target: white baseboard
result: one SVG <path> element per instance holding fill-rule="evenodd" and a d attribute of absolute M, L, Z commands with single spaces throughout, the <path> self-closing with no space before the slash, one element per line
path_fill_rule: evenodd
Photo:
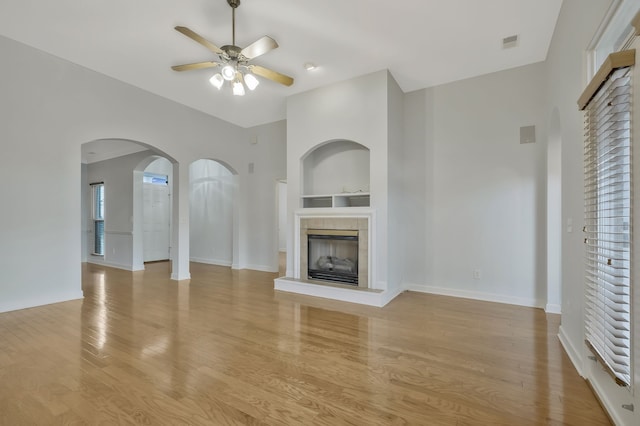
<path fill-rule="evenodd" d="M 196 257 L 191 257 L 190 260 L 191 262 L 207 264 L 219 266 L 230 267 L 232 266 L 232 262 L 227 260 L 215 259 L 202 258 Z"/>
<path fill-rule="evenodd" d="M 278 267 L 269 266 L 265 265 L 254 265 L 248 264 L 250 265 L 246 265 L 244 269 L 248 269 L 257 271 L 273 273 L 277 273 L 279 269 Z"/>
<path fill-rule="evenodd" d="M 559 328 L 558 337 L 565 351 L 569 357 L 572 363 L 581 377 L 585 378 L 582 359 L 583 359 L 580 353 L 571 342 L 571 341 L 566 334 L 562 325 Z"/>
<path fill-rule="evenodd" d="M 0 303 L 0 313 L 13 311 L 30 308 L 75 300 L 83 299 L 83 294 L 81 290 L 77 292 L 73 292 L 62 295 L 39 297 L 30 298 L 29 300 L 22 300 L 18 302 Z"/>
<path fill-rule="evenodd" d="M 135 270 L 132 265 L 128 264 L 123 264 L 112 262 L 101 260 L 90 258 L 87 261 L 87 263 L 110 267 L 123 270 L 130 271 L 135 271 Z"/>
<path fill-rule="evenodd" d="M 545 307 L 545 311 L 546 313 L 555 314 L 561 314 L 561 305 L 553 304 L 549 304 L 547 303 Z"/>
<path fill-rule="evenodd" d="M 455 289 L 420 285 L 407 283 L 403 285 L 403 290 L 448 296 L 499 303 L 538 308 L 544 308 L 545 304 L 540 300 L 501 295 L 489 293 Z"/>
<path fill-rule="evenodd" d="M 144 271 L 145 269 L 144 263 L 141 264 L 133 266 L 131 270 L 134 271 Z"/>
<path fill-rule="evenodd" d="M 601 381 L 596 378 L 588 379 L 589 384 L 607 413 L 613 421 L 614 425 L 637 425 L 638 423 L 634 413 L 628 412 L 620 407 L 621 403 L 628 404 L 633 404 L 633 398 L 629 392 L 629 400 L 625 401 L 615 401 L 611 394 L 610 394 L 604 389 Z M 610 376 L 606 373 L 602 372 L 602 377 L 599 379 L 610 380 Z"/>
<path fill-rule="evenodd" d="M 397 289 L 391 290 L 387 290 L 382 293 L 382 306 L 385 306 L 398 296 L 405 291 L 404 288 L 399 288 Z"/>
<path fill-rule="evenodd" d="M 175 273 L 172 273 L 170 279 L 172 280 L 179 281 L 192 279 L 190 273 L 187 273 L 183 275 L 179 275 Z"/>

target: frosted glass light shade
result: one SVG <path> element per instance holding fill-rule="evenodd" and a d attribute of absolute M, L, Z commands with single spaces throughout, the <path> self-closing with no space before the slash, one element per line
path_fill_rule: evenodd
<path fill-rule="evenodd" d="M 209 80 L 211 84 L 219 90 L 220 90 L 225 81 L 223 77 L 220 73 L 218 73 L 213 76 Z"/>
<path fill-rule="evenodd" d="M 259 81 L 256 77 L 251 74 L 246 74 L 244 77 L 244 81 L 249 90 L 253 90 L 259 85 Z"/>
<path fill-rule="evenodd" d="M 222 68 L 221 72 L 222 76 L 225 80 L 230 81 L 234 79 L 236 74 L 236 72 L 235 68 L 231 65 L 227 65 Z"/>
<path fill-rule="evenodd" d="M 245 95 L 245 91 L 244 86 L 241 81 L 235 81 L 233 84 L 233 94 L 237 96 L 243 96 Z"/>

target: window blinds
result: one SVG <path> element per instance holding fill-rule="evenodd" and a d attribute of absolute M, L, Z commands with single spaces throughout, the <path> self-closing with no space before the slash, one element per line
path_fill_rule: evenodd
<path fill-rule="evenodd" d="M 631 139 L 631 67 L 615 69 L 594 95 L 585 109 L 585 140 L 584 157 L 585 179 L 585 219 L 586 269 L 585 284 L 586 304 L 585 309 L 586 343 L 620 386 L 629 386 L 631 382 L 630 360 L 631 350 L 630 286 L 631 272 Z"/>

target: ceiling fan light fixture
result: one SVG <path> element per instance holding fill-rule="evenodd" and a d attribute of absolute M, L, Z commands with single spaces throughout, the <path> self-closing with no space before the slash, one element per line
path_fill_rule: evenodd
<path fill-rule="evenodd" d="M 233 82 L 233 94 L 236 96 L 243 96 L 245 95 L 245 91 L 244 86 L 241 81 L 237 80 Z"/>
<path fill-rule="evenodd" d="M 236 71 L 235 67 L 229 64 L 227 64 L 222 68 L 221 73 L 222 77 L 226 80 L 229 81 L 233 80 L 236 76 Z"/>
<path fill-rule="evenodd" d="M 225 81 L 223 77 L 220 73 L 217 73 L 211 77 L 209 81 L 215 87 L 219 90 L 220 90 L 223 85 Z"/>
<path fill-rule="evenodd" d="M 229 82 L 234 95 L 241 96 L 245 95 L 245 85 L 250 90 L 254 90 L 260 83 L 256 76 L 261 77 L 286 86 L 290 86 L 295 82 L 293 78 L 275 71 L 258 65 L 250 64 L 251 61 L 265 54 L 278 47 L 278 43 L 269 36 L 264 36 L 243 48 L 236 45 L 235 28 L 235 10 L 240 4 L 241 0 L 226 0 L 232 10 L 232 40 L 231 44 L 219 47 L 187 27 L 181 26 L 174 26 L 175 30 L 203 46 L 218 56 L 219 60 L 212 60 L 201 62 L 178 65 L 170 67 L 175 71 L 188 71 L 215 67 L 220 71 L 208 79 L 212 85 L 220 90 L 225 86 L 225 81 Z"/>
<path fill-rule="evenodd" d="M 248 89 L 252 91 L 259 85 L 259 81 L 256 77 L 251 74 L 246 74 L 244 77 L 244 81 Z"/>

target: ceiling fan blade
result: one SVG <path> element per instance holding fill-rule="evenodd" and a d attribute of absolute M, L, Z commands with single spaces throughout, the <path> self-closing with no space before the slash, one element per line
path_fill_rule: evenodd
<path fill-rule="evenodd" d="M 257 75 L 287 86 L 291 86 L 295 80 L 293 78 L 288 76 L 269 69 L 263 67 L 258 65 L 251 65 L 247 68 L 253 73 Z"/>
<path fill-rule="evenodd" d="M 208 61 L 206 62 L 202 62 L 187 64 L 172 66 L 171 68 L 175 71 L 185 71 L 199 69 L 214 67 L 220 65 L 219 63 L 212 61 Z"/>
<path fill-rule="evenodd" d="M 241 54 L 248 59 L 252 59 L 259 56 L 264 54 L 278 47 L 278 45 L 276 41 L 270 37 L 264 36 L 250 45 L 241 50 Z"/>
<path fill-rule="evenodd" d="M 176 26 L 174 29 L 181 33 L 199 43 L 214 53 L 218 54 L 222 54 L 223 52 L 221 49 L 201 36 L 189 29 L 190 28 L 180 26 Z"/>

